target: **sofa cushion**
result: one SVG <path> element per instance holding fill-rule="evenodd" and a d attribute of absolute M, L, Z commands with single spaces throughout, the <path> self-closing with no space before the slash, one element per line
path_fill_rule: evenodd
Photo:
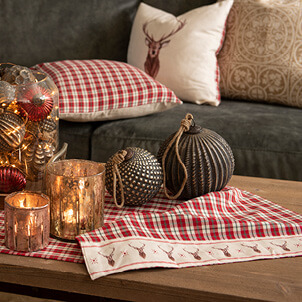
<path fill-rule="evenodd" d="M 301 0 L 283 1 L 265 1 L 253 0 L 247 1 L 235 0 L 228 19 L 226 39 L 218 58 L 221 71 L 221 92 L 223 96 L 249 100 L 273 102 L 302 108 L 302 32 L 301 27 L 302 5 Z"/>
<path fill-rule="evenodd" d="M 57 86 L 59 90 L 59 118 L 67 120 L 80 122 L 109 120 L 141 116 L 166 110 L 182 103 L 175 95 L 172 91 L 152 78 L 142 71 L 132 66 L 122 62 L 103 60 L 67 60 L 40 64 L 32 67 L 49 75 Z"/>
<path fill-rule="evenodd" d="M 180 123 L 187 112 L 192 113 L 197 124 L 217 132 L 229 143 L 233 151 L 235 159 L 235 170 L 233 174 L 297 180 L 302 180 L 302 137 L 301 110 L 289 107 L 259 103 L 223 100 L 219 107 L 203 106 L 187 103 L 163 113 L 158 113 L 150 116 L 104 123 L 95 129 L 92 138 L 92 160 L 106 162 L 110 156 L 120 149 L 130 146 L 134 146 L 146 149 L 156 155 L 161 144 L 168 136 L 179 129 Z"/>
<path fill-rule="evenodd" d="M 128 51 L 128 63 L 138 67 L 174 91 L 176 95 L 184 101 L 193 102 L 199 104 L 207 103 L 217 106 L 220 102 L 220 96 L 218 84 L 219 80 L 219 71 L 216 57 L 223 43 L 225 23 L 230 9 L 234 0 L 225 0 L 214 4 L 205 6 L 190 11 L 177 17 L 173 15 L 161 10 L 142 3 L 140 5 L 134 21 L 131 33 Z"/>

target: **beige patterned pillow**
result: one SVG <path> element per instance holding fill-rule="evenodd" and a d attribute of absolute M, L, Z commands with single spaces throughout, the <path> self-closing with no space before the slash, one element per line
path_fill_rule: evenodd
<path fill-rule="evenodd" d="M 222 96 L 233 98 L 264 101 L 298 107 L 302 107 L 302 0 L 235 0 L 228 19 L 226 37 L 223 48 L 219 55 L 218 60 L 221 71 L 220 87 Z"/>

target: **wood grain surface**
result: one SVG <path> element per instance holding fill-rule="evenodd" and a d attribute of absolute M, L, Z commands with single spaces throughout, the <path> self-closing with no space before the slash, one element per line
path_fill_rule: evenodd
<path fill-rule="evenodd" d="M 146 269 L 115 274 L 92 281 L 88 275 L 84 264 L 77 264 L 59 261 L 0 254 L 0 282 L 12 283 L 37 287 L 125 300 L 138 301 L 251 301 L 302 301 L 302 257 L 276 259 L 272 260 L 261 260 L 228 264 L 178 269 Z M 302 182 L 297 182 L 237 176 L 233 176 L 230 185 L 253 193 L 270 200 L 298 213 L 302 214 Z"/>

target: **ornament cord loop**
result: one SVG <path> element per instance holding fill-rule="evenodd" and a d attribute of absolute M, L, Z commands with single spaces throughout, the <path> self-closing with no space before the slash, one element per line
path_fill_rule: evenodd
<path fill-rule="evenodd" d="M 194 122 L 192 114 L 188 113 L 185 118 L 181 121 L 181 125 L 179 129 L 175 134 L 171 141 L 169 143 L 164 153 L 162 158 L 163 180 L 163 186 L 166 197 L 171 200 L 176 199 L 179 197 L 183 190 L 187 181 L 188 177 L 187 169 L 186 168 L 180 157 L 179 152 L 179 141 L 183 133 L 184 132 L 188 132 L 193 121 Z M 167 154 L 174 142 L 175 142 L 175 149 L 177 158 L 184 171 L 184 178 L 182 184 L 178 193 L 173 196 L 169 196 L 166 186 L 166 176 L 165 161 Z"/>
<path fill-rule="evenodd" d="M 115 205 L 119 208 L 121 208 L 123 207 L 125 202 L 123 185 L 122 181 L 118 167 L 118 164 L 122 163 L 124 161 L 126 154 L 127 156 L 127 152 L 126 150 L 122 150 L 117 153 L 114 156 L 112 160 L 113 164 L 113 197 Z M 121 204 L 118 204 L 116 197 L 116 187 L 117 177 L 118 179 L 121 191 Z"/>

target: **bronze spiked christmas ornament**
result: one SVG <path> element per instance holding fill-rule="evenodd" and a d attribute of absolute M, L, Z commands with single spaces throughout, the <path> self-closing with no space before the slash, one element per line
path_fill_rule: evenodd
<path fill-rule="evenodd" d="M 189 199 L 197 197 L 213 191 L 218 191 L 224 188 L 229 181 L 234 171 L 234 159 L 232 151 L 227 142 L 219 135 L 215 132 L 196 125 L 191 114 L 187 114 L 185 119 L 182 120 L 180 128 L 177 132 L 171 135 L 162 145 L 159 150 L 157 157 L 163 168 L 164 180 L 164 188 L 166 196 L 171 199 Z M 167 189 L 174 195 L 169 195 Z"/>

